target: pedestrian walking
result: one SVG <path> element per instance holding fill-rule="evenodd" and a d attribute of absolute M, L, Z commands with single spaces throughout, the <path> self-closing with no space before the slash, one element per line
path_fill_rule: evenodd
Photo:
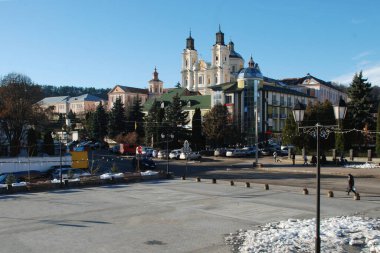
<path fill-rule="evenodd" d="M 294 166 L 295 164 L 295 153 L 292 153 L 292 162 Z"/>
<path fill-rule="evenodd" d="M 351 191 L 356 195 L 356 191 L 354 183 L 354 179 L 353 175 L 349 174 L 348 175 L 348 181 L 347 194 L 348 196 Z"/>
<path fill-rule="evenodd" d="M 308 160 L 306 154 L 305 154 L 303 158 L 304 158 L 304 165 L 308 165 Z"/>
<path fill-rule="evenodd" d="M 275 150 L 273 153 L 274 162 L 277 162 L 278 161 L 277 157 L 277 153 Z"/>

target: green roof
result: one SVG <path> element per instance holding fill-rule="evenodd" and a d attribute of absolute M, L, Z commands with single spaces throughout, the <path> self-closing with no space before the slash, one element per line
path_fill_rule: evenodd
<path fill-rule="evenodd" d="M 153 105 L 154 101 L 158 103 L 160 103 L 164 102 L 165 106 L 166 106 L 172 102 L 173 97 L 177 94 L 180 96 L 180 99 L 183 104 L 183 109 L 186 110 L 194 110 L 195 108 L 206 109 L 211 109 L 211 96 L 209 95 L 192 95 L 194 94 L 198 94 L 197 92 L 193 92 L 189 91 L 185 88 L 178 88 L 170 90 L 168 93 L 163 94 L 161 97 L 157 97 L 151 98 L 146 101 L 143 106 L 143 111 L 149 111 Z M 189 100 L 190 102 L 190 106 L 188 106 Z"/>

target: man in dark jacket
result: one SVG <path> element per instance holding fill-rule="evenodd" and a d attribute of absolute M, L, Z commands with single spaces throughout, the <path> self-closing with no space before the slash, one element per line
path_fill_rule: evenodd
<path fill-rule="evenodd" d="M 347 194 L 348 196 L 351 191 L 355 194 L 356 194 L 354 183 L 354 177 L 350 174 L 348 174 L 348 183 Z"/>

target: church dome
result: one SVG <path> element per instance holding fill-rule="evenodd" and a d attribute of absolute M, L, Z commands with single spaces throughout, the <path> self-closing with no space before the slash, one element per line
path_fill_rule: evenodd
<path fill-rule="evenodd" d="M 238 76 L 238 79 L 263 79 L 263 76 L 257 63 L 254 63 L 254 62 L 251 56 L 249 63 L 247 64 L 250 65 L 246 68 L 244 68 L 239 72 Z"/>
<path fill-rule="evenodd" d="M 230 52 L 229 57 L 232 58 L 236 58 L 244 60 L 243 59 L 243 57 L 238 53 L 234 50 L 234 44 L 231 40 L 228 45 L 228 46 L 230 50 Z"/>

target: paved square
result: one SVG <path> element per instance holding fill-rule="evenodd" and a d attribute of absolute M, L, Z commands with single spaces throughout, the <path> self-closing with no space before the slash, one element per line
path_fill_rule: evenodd
<path fill-rule="evenodd" d="M 303 195 L 301 188 L 278 186 L 271 186 L 267 192 L 261 184 L 253 184 L 248 189 L 243 182 L 231 187 L 227 181 L 214 184 L 204 180 L 200 183 L 190 180 L 173 180 L 169 181 L 154 181 L 124 185 L 113 185 L 101 187 L 63 190 L 54 192 L 5 195 L 0 196 L 0 236 L 2 252 L 30 252 L 34 253 L 49 252 L 111 252 L 231 252 L 230 246 L 225 245 L 224 236 L 239 229 L 248 229 L 260 224 L 292 218 L 315 218 L 315 196 L 312 189 L 310 195 Z M 322 192 L 321 201 L 322 218 L 326 217 L 359 213 L 374 217 L 380 213 L 380 197 L 369 197 L 356 202 L 342 192 L 335 192 L 335 198 L 327 198 Z"/>

